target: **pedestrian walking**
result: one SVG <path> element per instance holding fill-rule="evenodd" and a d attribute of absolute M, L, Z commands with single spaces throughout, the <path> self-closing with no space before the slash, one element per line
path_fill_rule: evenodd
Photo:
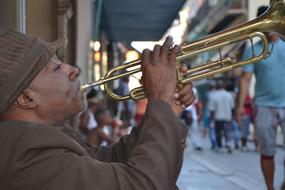
<path fill-rule="evenodd" d="M 245 112 L 244 107 L 245 101 L 248 94 L 252 76 L 255 75 L 256 80 L 254 98 L 255 120 L 256 134 L 261 155 L 260 159 L 261 167 L 268 190 L 274 190 L 274 175 L 275 167 L 274 158 L 276 151 L 276 137 L 277 127 L 281 126 L 283 133 L 285 137 L 285 90 L 284 86 L 285 82 L 285 67 L 284 63 L 285 57 L 285 43 L 280 40 L 277 36 L 271 33 L 267 33 L 266 36 L 272 46 L 271 55 L 266 59 L 254 64 L 247 65 L 243 68 L 243 72 L 240 79 L 236 116 L 240 122 Z M 268 7 L 262 5 L 258 10 L 257 16 L 259 16 L 265 12 Z M 254 45 L 255 50 L 258 54 L 262 49 L 262 43 L 260 42 Z M 251 52 L 251 47 L 245 51 L 243 58 L 252 57 Z"/>
<path fill-rule="evenodd" d="M 219 81 L 217 81 L 216 89 L 215 93 L 212 94 L 210 99 L 209 100 L 209 108 L 211 115 L 211 125 L 214 125 L 215 128 L 217 145 L 219 149 L 222 148 L 222 137 L 224 137 L 225 141 L 225 146 L 227 149 L 228 153 L 231 153 L 232 151 L 230 143 L 231 135 L 231 130 L 232 114 L 234 107 L 234 102 L 231 94 L 224 89 L 223 83 L 220 79 Z"/>

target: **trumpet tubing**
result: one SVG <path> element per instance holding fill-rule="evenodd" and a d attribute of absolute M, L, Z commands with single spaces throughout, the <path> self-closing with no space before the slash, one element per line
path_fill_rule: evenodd
<path fill-rule="evenodd" d="M 204 78 L 211 77 L 217 74 L 225 72 L 244 65 L 254 63 L 266 58 L 269 54 L 268 48 L 269 44 L 264 32 L 272 32 L 277 34 L 281 39 L 285 40 L 285 6 L 283 0 L 271 0 L 269 9 L 264 14 L 257 18 L 248 22 L 214 34 L 205 37 L 194 41 L 181 47 L 181 52 L 177 57 L 177 79 L 179 84 L 186 84 L 193 81 Z M 130 99 L 138 100 L 146 97 L 142 86 L 134 89 L 129 93 L 131 94 L 121 96 L 113 92 L 109 84 L 112 81 L 129 76 L 136 73 L 141 72 L 140 65 L 141 60 L 138 60 L 112 68 L 104 78 L 94 83 L 82 85 L 81 88 L 82 92 L 94 86 L 100 85 L 104 85 L 106 93 L 112 98 L 119 101 Z M 259 38 L 263 44 L 263 49 L 259 55 L 255 55 L 248 60 L 236 61 L 229 57 L 221 57 L 221 49 L 225 47 L 248 39 L 252 41 L 253 38 Z M 179 72 L 179 66 L 183 60 L 196 56 L 203 53 L 209 52 L 215 50 L 220 50 L 220 59 L 195 67 L 191 68 L 185 73 Z M 121 71 L 128 70 L 125 72 Z"/>

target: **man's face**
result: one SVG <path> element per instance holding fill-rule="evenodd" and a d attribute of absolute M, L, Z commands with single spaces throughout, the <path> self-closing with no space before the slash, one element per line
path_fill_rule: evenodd
<path fill-rule="evenodd" d="M 30 85 L 29 88 L 35 92 L 35 97 L 38 105 L 35 110 L 39 117 L 47 119 L 56 121 L 58 122 L 76 114 L 84 109 L 85 105 L 82 95 L 80 91 L 80 83 L 77 78 L 80 73 L 79 69 L 76 68 L 67 64 L 63 63 L 55 57 L 53 57 L 50 62 L 46 65 L 36 77 Z"/>

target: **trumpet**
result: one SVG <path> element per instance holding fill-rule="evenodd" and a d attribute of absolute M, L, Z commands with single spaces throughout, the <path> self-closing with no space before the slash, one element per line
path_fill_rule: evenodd
<path fill-rule="evenodd" d="M 271 32 L 275 33 L 283 40 L 285 40 L 285 5 L 283 0 L 270 0 L 270 5 L 267 11 L 259 17 L 250 21 L 228 29 L 205 37 L 194 41 L 181 47 L 181 51 L 176 59 L 176 71 L 178 84 L 183 85 L 199 79 L 211 77 L 217 74 L 226 72 L 233 69 L 249 64 L 257 62 L 268 57 L 269 55 L 269 43 L 265 34 L 267 32 Z M 109 84 L 112 81 L 132 75 L 141 71 L 140 64 L 142 60 L 137 60 L 112 68 L 106 75 L 104 78 L 90 84 L 81 85 L 81 90 L 83 92 L 92 87 L 99 85 L 103 85 L 107 94 L 114 100 L 121 101 L 130 99 L 137 100 L 145 98 L 145 94 L 142 86 L 135 88 L 127 95 L 119 95 L 113 92 Z M 221 49 L 227 46 L 246 40 L 250 40 L 252 46 L 253 38 L 259 38 L 263 45 L 262 51 L 256 56 L 253 49 L 253 56 L 246 60 L 237 61 L 228 56 L 229 57 L 222 57 L 221 53 Z M 189 69 L 184 73 L 179 72 L 179 67 L 182 61 L 202 53 L 206 53 L 215 50 L 219 50 L 220 53 L 219 60 L 209 62 Z"/>

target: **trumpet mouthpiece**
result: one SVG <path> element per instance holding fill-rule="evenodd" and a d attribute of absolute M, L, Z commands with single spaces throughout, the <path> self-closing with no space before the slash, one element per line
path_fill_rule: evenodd
<path fill-rule="evenodd" d="M 80 87 L 80 91 L 82 94 L 88 91 L 92 86 L 91 84 L 81 84 Z"/>

